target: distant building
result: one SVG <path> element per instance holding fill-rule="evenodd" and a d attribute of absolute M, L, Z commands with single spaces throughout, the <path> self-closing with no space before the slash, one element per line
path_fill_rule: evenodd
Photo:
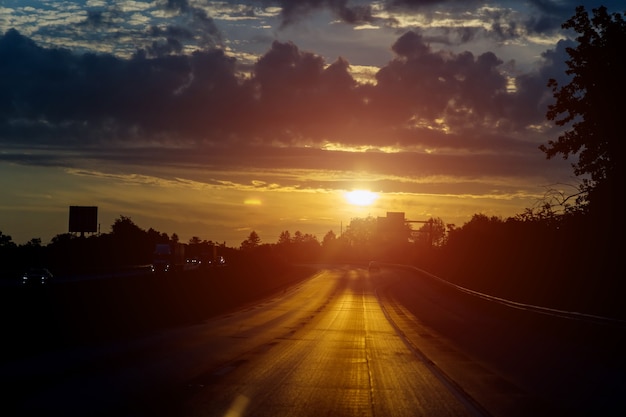
<path fill-rule="evenodd" d="M 388 244 L 400 244 L 409 242 L 410 233 L 410 229 L 407 225 L 404 212 L 387 212 L 385 217 L 377 217 L 377 233 L 382 242 Z"/>

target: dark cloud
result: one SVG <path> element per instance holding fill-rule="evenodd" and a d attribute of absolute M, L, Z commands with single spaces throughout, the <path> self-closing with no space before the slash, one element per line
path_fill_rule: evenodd
<path fill-rule="evenodd" d="M 204 107 L 205 112 L 202 117 L 211 126 L 223 124 L 217 116 L 225 106 L 224 97 L 234 97 L 230 90 L 236 85 L 234 60 L 225 56 L 221 50 L 197 52 L 190 56 L 171 56 L 149 59 L 140 55 L 128 60 L 105 54 L 75 54 L 65 49 L 40 47 L 14 30 L 9 30 L 0 41 L 0 74 L 2 78 L 1 104 L 2 138 L 6 139 L 9 133 L 19 138 L 17 125 L 29 133 L 47 128 L 49 140 L 62 141 L 81 138 L 85 141 L 100 139 L 99 132 L 105 132 L 112 140 L 123 137 L 130 138 L 144 134 L 151 136 L 159 132 L 177 134 L 190 133 L 194 126 L 185 122 Z M 66 135 L 60 136 L 54 132 L 58 129 Z M 228 95 L 222 92 L 228 88 Z"/>
<path fill-rule="evenodd" d="M 393 7 L 416 8 L 425 7 L 457 4 L 462 5 L 470 5 L 481 4 L 485 2 L 477 0 L 388 0 L 387 3 L 389 7 Z"/>
<path fill-rule="evenodd" d="M 583 3 L 587 7 L 589 11 L 602 5 L 606 6 L 611 10 L 619 11 L 624 9 L 624 5 L 617 1 L 589 1 L 583 2 L 576 0 L 555 1 L 549 0 L 532 0 L 528 2 L 531 7 L 519 16 L 516 17 L 510 10 L 502 8 L 493 10 L 489 12 L 489 16 L 492 20 L 492 33 L 502 39 L 512 39 L 525 36 L 530 34 L 551 35 L 561 30 L 561 26 L 564 22 L 575 14 L 576 7 Z"/>
<path fill-rule="evenodd" d="M 253 69 L 253 77 L 249 82 L 250 90 L 254 92 L 254 108 L 248 119 L 253 129 L 246 134 L 259 139 L 273 141 L 278 140 L 288 143 L 301 140 L 316 141 L 333 138 L 350 124 L 358 113 L 361 105 L 357 84 L 350 74 L 348 62 L 341 58 L 328 66 L 320 56 L 309 52 L 299 50 L 293 43 L 274 42 L 271 49 L 257 61 Z"/>
<path fill-rule="evenodd" d="M 159 3 L 167 10 L 169 10 L 181 12 L 185 12 L 189 10 L 191 8 L 189 4 L 188 0 L 160 0 Z"/>
<path fill-rule="evenodd" d="M 134 47 L 147 56 L 156 57 L 182 53 L 186 46 L 192 46 L 198 49 L 210 49 L 220 45 L 222 41 L 221 34 L 214 21 L 202 8 L 191 6 L 187 0 L 165 0 L 156 3 L 156 7 L 166 12 L 169 16 L 163 24 L 149 26 L 146 30 L 142 31 L 125 24 L 126 14 L 115 4 L 110 4 L 86 10 L 86 18 L 75 25 L 65 28 L 40 28 L 41 34 L 47 37 L 53 37 L 65 32 L 74 39 L 87 39 L 91 42 L 97 41 L 104 42 L 108 40 L 113 42 L 121 36 L 132 38 L 137 42 Z"/>
<path fill-rule="evenodd" d="M 119 18 L 122 14 L 119 9 L 113 7 L 107 10 L 87 10 L 87 16 L 84 21 L 77 23 L 77 27 L 83 27 L 91 29 L 108 28 L 115 26 L 115 19 Z"/>
<path fill-rule="evenodd" d="M 504 62 L 490 51 L 479 55 L 431 50 L 421 33 L 407 32 L 390 47 L 397 56 L 377 72 L 377 85 L 358 84 L 350 74 L 348 62 L 341 57 L 328 66 L 320 55 L 301 50 L 291 42 L 277 42 L 256 62 L 248 79 L 238 77 L 237 61 L 218 49 L 197 51 L 190 55 L 137 53 L 133 58 L 125 59 L 106 54 L 76 53 L 60 48 L 44 48 L 11 29 L 0 40 L 0 141 L 10 144 L 45 144 L 49 146 L 116 147 L 139 142 L 186 146 L 223 146 L 279 142 L 309 144 L 323 141 L 380 146 L 415 144 L 440 147 L 471 148 L 479 143 L 475 138 L 498 132 L 502 136 L 542 120 L 541 100 L 545 101 L 547 72 L 520 77 L 516 93 L 507 92 L 507 80 L 501 70 Z M 556 68 L 559 56 L 554 52 L 546 55 L 546 60 Z M 447 133 L 439 133 L 431 128 L 445 122 Z"/>
<path fill-rule="evenodd" d="M 501 102 L 506 96 L 507 80 L 499 70 L 499 66 L 504 63 L 489 51 L 476 57 L 470 52 L 456 54 L 440 51 L 433 51 L 425 44 L 421 35 L 414 32 L 408 32 L 397 40 L 392 49 L 398 56 L 378 72 L 375 105 L 380 105 L 380 113 L 386 112 L 386 117 L 398 123 L 405 123 L 409 121 L 422 122 L 432 125 L 436 120 L 445 118 L 450 127 L 454 129 L 481 126 L 486 128 L 495 126 L 500 119 L 506 117 L 502 112 Z"/>
<path fill-rule="evenodd" d="M 531 4 L 539 10 L 546 13 L 553 14 L 559 14 L 561 15 L 573 12 L 575 6 L 579 4 L 579 1 L 560 1 L 562 2 L 551 0 L 529 0 L 530 5 Z"/>
<path fill-rule="evenodd" d="M 557 79 L 561 86 L 569 82 L 569 77 L 566 73 L 567 67 L 566 62 L 569 58 L 566 49 L 574 46 L 574 42 L 570 40 L 563 40 L 558 42 L 555 49 L 546 51 L 542 55 L 543 61 L 542 65 L 531 72 L 519 75 L 516 79 L 517 92 L 511 94 L 506 103 L 509 123 L 519 128 L 537 123 L 544 120 L 549 102 L 554 102 L 551 91 L 547 86 L 547 79 Z"/>
<path fill-rule="evenodd" d="M 533 33 L 546 34 L 553 33 L 561 28 L 561 24 L 562 24 L 564 20 L 561 16 L 547 15 L 542 16 L 532 16 L 524 22 L 528 33 Z"/>
<path fill-rule="evenodd" d="M 557 1 L 549 0 L 532 0 L 528 2 L 529 9 L 523 16 L 513 16 L 511 9 L 506 8 L 506 3 L 501 6 L 483 10 L 489 13 L 492 20 L 491 34 L 506 39 L 522 36 L 528 33 L 552 33 L 560 28 L 561 23 L 575 13 L 575 7 L 581 3 L 576 0 Z M 297 23 L 315 11 L 327 9 L 344 22 L 350 24 L 372 23 L 382 20 L 373 15 L 372 2 L 368 1 L 348 0 L 304 0 L 300 1 L 284 0 L 261 0 L 264 5 L 275 5 L 281 8 L 282 27 Z M 434 12 L 465 11 L 469 12 L 474 11 L 479 7 L 485 5 L 485 1 L 475 0 L 387 0 L 382 2 L 383 7 L 391 12 L 420 12 L 425 18 L 432 17 Z M 604 1 L 588 7 L 598 7 L 601 3 L 612 9 L 623 8 L 619 1 Z M 394 17 L 389 17 L 390 22 L 396 21 Z M 496 2 L 492 6 L 499 6 Z"/>
<path fill-rule="evenodd" d="M 456 29 L 450 28 L 438 28 L 445 30 L 450 39 L 440 38 L 435 41 L 442 44 L 460 44 L 475 40 L 479 34 L 485 37 L 494 39 L 500 42 L 525 38 L 530 35 L 541 35 L 550 36 L 561 30 L 562 23 L 572 16 L 580 2 L 576 0 L 557 1 L 547 0 L 533 0 L 519 8 L 509 8 L 506 3 L 500 3 L 486 4 L 494 7 L 481 9 L 482 18 L 489 24 L 486 29 L 481 27 Z M 443 13 L 474 13 L 484 2 L 469 0 L 388 0 L 384 4 L 387 9 L 392 12 L 399 12 L 406 11 L 419 13 L 431 23 Z M 611 10 L 621 10 L 624 6 L 617 1 L 601 2 L 585 2 L 590 10 L 603 4 Z"/>
<path fill-rule="evenodd" d="M 328 9 L 341 20 L 350 24 L 372 23 L 375 19 L 372 14 L 372 9 L 370 4 L 354 4 L 348 5 L 349 0 L 304 0 L 300 1 L 284 0 L 279 0 L 275 2 L 265 1 L 266 4 L 272 3 L 281 7 L 281 18 L 282 22 L 281 26 L 284 27 L 296 23 L 313 12 L 319 10 Z"/>
<path fill-rule="evenodd" d="M 142 52 L 148 56 L 160 57 L 172 54 L 180 54 L 183 50 L 185 45 L 190 43 L 195 44 L 201 49 L 210 49 L 220 45 L 222 41 L 220 32 L 212 18 L 208 16 L 204 10 L 200 8 L 191 6 L 187 0 L 167 0 L 159 3 L 164 10 L 175 13 L 183 18 L 183 22 L 178 24 L 169 24 L 164 27 L 156 26 L 151 26 L 148 30 L 147 35 L 148 39 L 152 39 L 152 43 L 142 48 Z"/>
<path fill-rule="evenodd" d="M 183 49 L 183 44 L 177 39 L 172 37 L 168 37 L 163 41 L 153 41 L 151 45 L 146 46 L 144 50 L 137 53 L 140 54 L 157 57 L 161 57 L 173 54 L 179 54 Z"/>

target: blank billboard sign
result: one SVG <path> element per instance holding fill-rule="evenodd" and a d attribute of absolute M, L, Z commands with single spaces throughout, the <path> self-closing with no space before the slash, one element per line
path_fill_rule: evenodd
<path fill-rule="evenodd" d="M 69 206 L 69 233 L 97 233 L 97 206 Z"/>

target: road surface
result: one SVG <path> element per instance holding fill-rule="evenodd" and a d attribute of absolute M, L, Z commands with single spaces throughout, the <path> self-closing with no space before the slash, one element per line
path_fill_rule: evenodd
<path fill-rule="evenodd" d="M 11 408 L 11 415 L 120 416 L 493 416 L 555 415 L 558 410 L 484 364 L 461 352 L 451 341 L 417 319 L 409 309 L 399 304 L 398 290 L 404 281 L 415 281 L 408 274 L 383 268 L 380 272 L 370 273 L 365 269 L 345 266 L 323 269 L 310 279 L 260 303 L 192 325 L 160 331 L 147 336 L 102 345 L 67 348 L 2 364 L 1 370 L 5 380 L 12 381 L 12 393 L 6 406 Z M 439 315 L 432 299 L 431 313 Z"/>

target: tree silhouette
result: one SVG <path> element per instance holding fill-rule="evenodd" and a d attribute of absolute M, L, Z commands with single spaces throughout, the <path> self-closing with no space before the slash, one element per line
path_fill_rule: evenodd
<path fill-rule="evenodd" d="M 12 241 L 12 237 L 9 235 L 5 235 L 1 230 L 0 233 L 0 248 L 14 247 L 17 245 Z"/>
<path fill-rule="evenodd" d="M 416 231 L 418 233 L 413 233 L 413 238 L 414 242 L 424 246 L 431 246 L 440 247 L 444 245 L 446 240 L 446 226 L 444 222 L 441 218 L 430 218 L 429 221 L 424 224 Z"/>
<path fill-rule="evenodd" d="M 114 258 L 116 263 L 123 265 L 137 264 L 149 262 L 153 248 L 153 243 L 150 241 L 148 233 L 135 224 L 130 217 L 121 215 L 116 219 L 111 227 L 111 237 L 112 241 L 111 254 Z"/>
<path fill-rule="evenodd" d="M 618 218 L 622 216 L 624 180 L 624 153 L 620 150 L 623 137 L 623 110 L 617 103 L 626 99 L 626 61 L 623 56 L 623 49 L 626 42 L 626 24 L 619 13 L 609 14 L 605 6 L 593 10 L 593 17 L 589 17 L 583 6 L 578 6 L 575 15 L 561 26 L 565 29 L 572 29 L 579 34 L 576 48 L 566 48 L 569 57 L 566 74 L 572 77 L 568 85 L 559 86 L 556 80 L 550 79 L 548 85 L 552 90 L 556 103 L 548 107 L 547 118 L 558 126 L 570 126 L 558 139 L 540 147 L 549 160 L 560 153 L 565 160 L 571 155 L 578 155 L 578 160 L 572 165 L 576 176 L 584 177 L 581 187 L 582 195 L 578 202 L 583 205 L 588 203 L 590 208 Z"/>
<path fill-rule="evenodd" d="M 377 230 L 377 219 L 371 215 L 366 218 L 353 218 L 350 222 L 342 236 L 352 247 L 364 247 L 373 243 L 375 239 Z"/>
<path fill-rule="evenodd" d="M 202 240 L 197 236 L 193 236 L 189 239 L 188 243 L 191 245 L 198 245 L 202 243 Z"/>
<path fill-rule="evenodd" d="M 280 246 L 285 246 L 290 244 L 291 242 L 291 236 L 289 231 L 285 230 L 280 233 L 279 238 L 277 244 Z"/>
<path fill-rule="evenodd" d="M 114 224 L 110 227 L 113 235 L 122 239 L 129 239 L 131 240 L 137 236 L 143 233 L 143 230 L 134 223 L 131 218 L 126 216 L 120 215 L 120 218 L 115 219 Z"/>
<path fill-rule="evenodd" d="M 259 246 L 261 241 L 260 237 L 259 236 L 256 231 L 253 230 L 249 235 L 248 238 L 241 243 L 241 249 L 244 250 L 250 250 L 255 248 Z"/>
<path fill-rule="evenodd" d="M 337 238 L 336 234 L 331 230 L 325 234 L 325 235 L 323 239 L 322 244 L 325 247 L 327 247 L 331 245 L 335 242 L 336 242 Z"/>

